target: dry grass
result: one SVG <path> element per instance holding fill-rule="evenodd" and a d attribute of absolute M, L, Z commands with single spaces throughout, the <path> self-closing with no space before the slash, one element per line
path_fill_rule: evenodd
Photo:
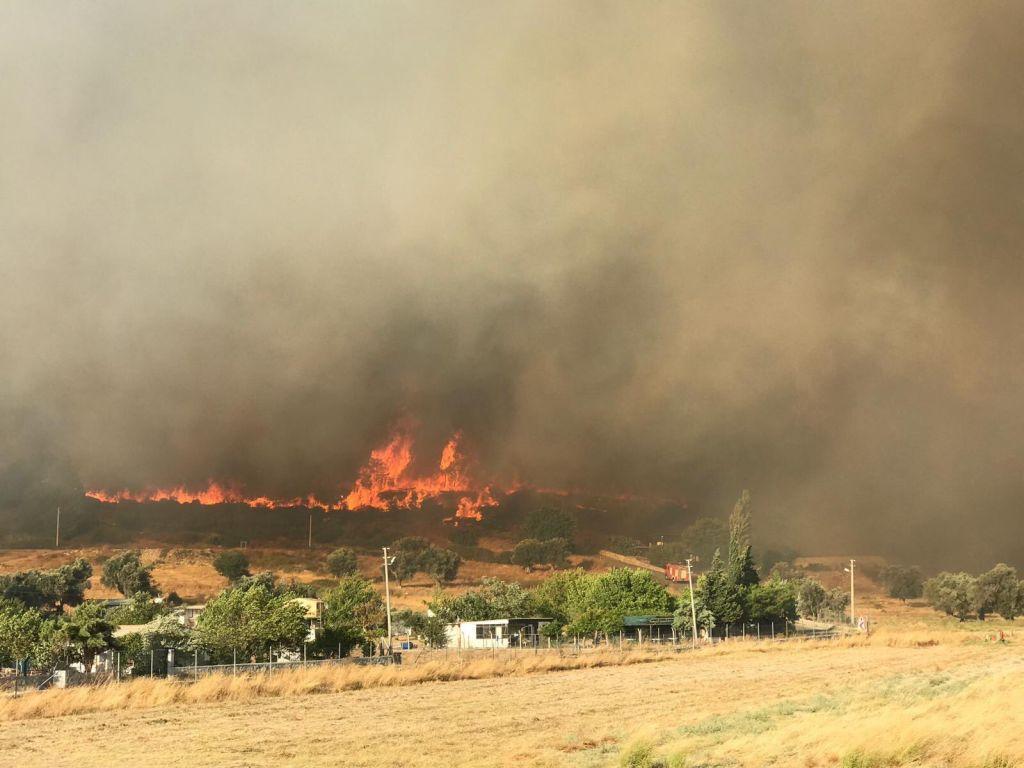
<path fill-rule="evenodd" d="M 427 682 L 469 680 L 527 675 L 554 671 L 631 665 L 664 660 L 673 651 L 664 649 L 660 651 L 588 651 L 577 656 L 546 652 L 534 654 L 529 652 L 503 653 L 493 656 L 486 652 L 470 653 L 463 657 L 440 658 L 399 666 L 326 665 L 277 670 L 273 674 L 211 675 L 192 682 L 186 678 L 181 681 L 143 678 L 94 686 L 80 686 L 64 690 L 50 689 L 0 701 L 0 721 L 54 717 L 93 712 L 106 712 L 199 703 L 248 701 L 265 697 L 306 696 L 372 688 L 415 685 Z"/>
<path fill-rule="evenodd" d="M 558 658 L 480 659 L 460 665 L 437 662 L 417 667 L 345 670 L 353 678 L 321 678 L 317 669 L 277 679 L 210 679 L 179 687 L 150 681 L 101 691 L 112 710 L 4 722 L 0 730 L 0 756 L 20 768 L 96 765 L 151 765 L 188 768 L 351 766 L 571 766 L 593 768 L 617 765 L 629 753 L 648 766 L 688 760 L 690 766 L 803 766 L 807 768 L 857 768 L 906 765 L 975 768 L 1013 765 L 1024 758 L 1024 739 L 1015 716 L 1024 699 L 1018 690 L 1024 659 L 1017 644 L 986 643 L 973 634 L 941 629 L 931 633 L 880 632 L 871 639 L 784 645 L 741 643 L 624 666 L 599 654 L 579 660 L 590 668 L 561 668 Z M 44 693 L 45 714 L 57 715 L 56 705 Z"/>

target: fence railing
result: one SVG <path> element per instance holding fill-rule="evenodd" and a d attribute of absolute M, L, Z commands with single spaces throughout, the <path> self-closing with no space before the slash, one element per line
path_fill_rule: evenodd
<path fill-rule="evenodd" d="M 394 663 L 395 660 L 387 656 L 377 656 L 375 657 L 346 657 L 338 659 L 282 660 L 270 662 L 255 662 L 220 664 L 197 664 L 168 667 L 167 676 L 180 679 L 193 679 L 214 674 L 235 675 L 270 674 L 296 669 L 328 666 L 383 665 Z"/>

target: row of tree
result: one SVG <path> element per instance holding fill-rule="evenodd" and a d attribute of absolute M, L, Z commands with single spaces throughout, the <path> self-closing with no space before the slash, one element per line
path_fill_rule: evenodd
<path fill-rule="evenodd" d="M 989 614 L 997 614 L 1009 621 L 1024 613 L 1024 583 L 1020 580 L 1014 567 L 1000 563 L 987 572 L 976 576 L 963 572 L 943 572 L 923 583 L 923 593 L 926 600 L 937 610 L 964 621 L 973 616 L 983 621 Z"/>

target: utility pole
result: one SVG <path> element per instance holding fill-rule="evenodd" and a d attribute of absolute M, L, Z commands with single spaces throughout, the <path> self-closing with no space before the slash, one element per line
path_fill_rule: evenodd
<path fill-rule="evenodd" d="M 692 576 L 692 557 L 686 559 L 688 580 L 690 596 L 690 600 L 692 624 L 692 633 L 693 647 L 697 648 L 697 625 Z"/>
<path fill-rule="evenodd" d="M 850 559 L 848 568 L 843 569 L 850 574 L 850 619 L 851 625 L 856 626 L 855 599 L 854 573 L 855 569 L 855 559 Z"/>
<path fill-rule="evenodd" d="M 309 513 L 308 524 L 308 548 L 312 550 L 312 513 L 311 509 Z"/>
<path fill-rule="evenodd" d="M 386 602 L 388 642 L 388 652 L 390 656 L 393 652 L 392 645 L 392 623 L 390 597 L 389 582 L 389 566 L 394 560 L 394 558 L 389 558 L 388 553 L 388 547 L 384 546 L 383 551 Z"/>
<path fill-rule="evenodd" d="M 60 549 L 60 508 L 58 505 L 57 509 L 56 520 L 56 535 L 55 548 Z"/>

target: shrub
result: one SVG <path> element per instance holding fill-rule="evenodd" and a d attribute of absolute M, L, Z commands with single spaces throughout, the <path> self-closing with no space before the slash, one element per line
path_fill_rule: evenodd
<path fill-rule="evenodd" d="M 886 588 L 890 597 L 896 598 L 904 601 L 921 597 L 923 590 L 923 579 L 920 568 L 913 566 L 892 565 L 882 568 L 879 572 L 879 577 Z"/>
<path fill-rule="evenodd" d="M 232 582 L 236 581 L 242 577 L 250 575 L 249 568 L 249 560 L 245 554 L 237 550 L 227 550 L 219 554 L 213 561 L 213 567 L 220 574 Z"/>
<path fill-rule="evenodd" d="M 351 548 L 345 547 L 337 548 L 327 556 L 326 561 L 328 572 L 337 577 L 349 576 L 355 574 L 358 569 L 358 563 L 356 553 Z"/>

